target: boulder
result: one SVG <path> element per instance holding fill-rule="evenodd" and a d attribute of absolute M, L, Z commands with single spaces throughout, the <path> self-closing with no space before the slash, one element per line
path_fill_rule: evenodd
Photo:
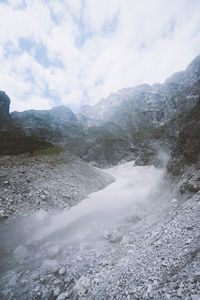
<path fill-rule="evenodd" d="M 91 285 L 91 282 L 89 278 L 85 276 L 80 277 L 79 280 L 78 279 L 74 287 L 74 292 L 79 296 L 84 296 L 82 295 L 86 294 L 89 289 Z"/>

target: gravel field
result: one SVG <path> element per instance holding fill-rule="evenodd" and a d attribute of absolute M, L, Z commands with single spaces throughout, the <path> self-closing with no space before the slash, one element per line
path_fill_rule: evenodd
<path fill-rule="evenodd" d="M 40 156 L 32 157 L 27 155 L 13 156 L 0 156 L 0 218 L 18 215 L 26 215 L 38 210 L 61 209 L 65 207 L 70 207 L 76 204 L 90 193 L 103 188 L 111 182 L 112 182 L 113 178 L 102 171 L 89 165 L 89 164 L 68 152 L 65 152 L 58 155 Z"/>

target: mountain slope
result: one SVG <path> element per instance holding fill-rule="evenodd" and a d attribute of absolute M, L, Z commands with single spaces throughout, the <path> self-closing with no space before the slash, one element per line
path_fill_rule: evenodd
<path fill-rule="evenodd" d="M 146 129 L 150 127 L 156 127 L 170 120 L 174 116 L 187 110 L 196 104 L 199 94 L 199 84 L 195 90 L 195 85 L 200 79 L 200 56 L 197 56 L 183 72 L 176 73 L 166 80 L 164 84 L 155 84 L 152 86 L 145 84 L 132 88 L 122 89 L 115 94 L 111 94 L 107 99 L 103 99 L 93 106 L 83 106 L 78 113 L 78 117 L 83 116 L 92 119 L 98 119 L 106 121 L 112 121 L 128 131 L 131 134 L 140 130 Z"/>
<path fill-rule="evenodd" d="M 97 120 L 99 123 L 111 121 L 124 129 L 129 138 L 131 144 L 132 156 L 136 159 L 136 163 L 141 165 L 148 164 L 157 164 L 166 165 L 171 153 L 175 148 L 176 143 L 183 126 L 184 122 L 187 123 L 185 116 L 191 109 L 195 107 L 200 97 L 200 56 L 197 56 L 184 71 L 176 73 L 170 77 L 162 84 L 155 84 L 151 86 L 146 84 L 132 88 L 122 89 L 118 93 L 110 95 L 107 99 L 103 99 L 94 106 L 85 106 L 81 108 L 77 115 L 78 120 L 87 120 L 88 127 Z"/>
<path fill-rule="evenodd" d="M 3 125 L 6 130 L 0 131 L 0 138 L 1 142 L 0 147 L 0 154 L 14 154 L 29 153 L 33 154 L 39 150 L 49 153 L 59 152 L 63 150 L 67 150 L 84 159 L 89 162 L 92 161 L 97 165 L 104 167 L 115 164 L 123 159 L 131 159 L 130 142 L 126 133 L 120 126 L 111 122 L 98 122 L 93 124 L 89 127 L 86 123 L 82 123 L 78 121 L 75 115 L 68 107 L 62 106 L 58 107 L 55 107 L 50 110 L 32 110 L 21 112 L 14 112 L 9 115 L 9 106 L 7 114 L 9 122 Z"/>

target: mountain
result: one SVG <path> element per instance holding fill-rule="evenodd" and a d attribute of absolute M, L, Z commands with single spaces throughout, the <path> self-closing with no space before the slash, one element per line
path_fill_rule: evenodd
<path fill-rule="evenodd" d="M 9 109 L 10 99 L 6 96 L 4 92 L 1 92 L 1 126 L 6 132 L 0 132 L 0 138 L 2 142 L 0 148 L 0 153 L 5 154 L 15 154 L 27 152 L 32 153 L 36 150 L 52 147 L 57 147 L 71 152 L 87 161 L 102 167 L 106 167 L 117 163 L 124 160 L 131 160 L 135 159 L 137 164 L 167 164 L 167 161 L 170 157 L 170 153 L 174 153 L 176 145 L 185 121 L 182 117 L 197 105 L 200 94 L 200 56 L 197 56 L 189 65 L 186 70 L 174 74 L 170 77 L 162 84 L 157 83 L 151 86 L 147 84 L 143 84 L 135 87 L 122 89 L 115 93 L 110 94 L 107 99 L 102 99 L 94 106 L 84 106 L 75 114 L 67 107 L 63 106 L 55 107 L 50 110 L 32 110 L 21 112 L 14 112 L 9 115 Z"/>
<path fill-rule="evenodd" d="M 186 111 L 197 103 L 200 89 L 198 81 L 200 80 L 200 56 L 197 56 L 186 69 L 185 71 L 176 73 L 166 80 L 164 84 L 155 84 L 151 86 L 146 84 L 140 85 L 136 87 L 119 90 L 117 93 L 109 95 L 108 99 L 101 99 L 95 106 L 83 106 L 77 114 L 79 119 L 85 117 L 91 120 L 96 119 L 106 121 L 111 121 L 117 124 L 126 130 L 131 134 L 141 130 L 145 130 L 151 128 L 159 126 L 168 121 L 177 114 Z"/>
<path fill-rule="evenodd" d="M 60 107 L 55 107 L 50 110 L 30 110 L 22 112 L 14 112 L 10 114 L 12 124 L 23 129 L 27 136 L 35 135 L 42 139 L 43 139 L 52 143 L 65 145 L 67 142 L 69 149 L 71 144 L 81 137 L 83 138 L 85 134 L 81 125 L 77 121 L 75 114 L 66 106 L 58 106 Z"/>
<path fill-rule="evenodd" d="M 197 56 L 189 65 L 186 70 L 176 73 L 171 76 L 162 84 L 157 83 L 151 86 L 146 84 L 120 90 L 116 93 L 111 94 L 107 99 L 101 99 L 95 106 L 84 106 L 77 112 L 77 117 L 80 121 L 90 127 L 93 123 L 101 124 L 110 121 L 119 126 L 125 131 L 131 144 L 132 157 L 135 159 L 137 164 L 166 164 L 175 146 L 184 123 L 183 116 L 196 106 L 200 95 L 200 56 Z"/>
<path fill-rule="evenodd" d="M 111 122 L 102 122 L 89 127 L 86 124 L 79 122 L 75 114 L 66 106 L 58 106 L 60 107 L 55 107 L 50 110 L 30 110 L 22 112 L 12 112 L 9 116 L 9 106 L 8 109 L 7 114 L 2 123 L 5 130 L 0 133 L 0 138 L 1 142 L 0 147 L 0 154 L 14 154 L 29 153 L 33 154 L 35 151 L 48 149 L 46 152 L 67 150 L 84 159 L 89 162 L 104 167 L 115 164 L 131 155 L 130 149 L 130 143 L 125 131 L 120 127 L 118 125 Z"/>
<path fill-rule="evenodd" d="M 132 158 L 130 149 L 131 145 L 127 134 L 125 130 L 116 124 L 112 122 L 106 122 L 98 126 L 93 125 L 85 129 L 87 134 L 87 138 L 86 142 L 87 144 L 86 151 L 83 158 L 87 161 L 91 162 L 102 167 L 107 167 L 116 164 L 121 161 L 126 160 L 131 160 Z"/>
<path fill-rule="evenodd" d="M 77 122 L 77 119 L 75 115 L 68 107 L 64 106 L 57 106 L 59 107 L 55 107 L 50 110 L 31 110 L 20 112 L 15 112 L 11 113 L 11 118 L 17 123 L 21 124 L 26 127 L 31 128 L 39 127 L 43 128 L 44 126 L 48 126 L 52 128 L 53 131 L 56 126 L 60 127 L 67 122 Z"/>
<path fill-rule="evenodd" d="M 17 122 L 14 121 L 9 113 L 10 103 L 10 99 L 4 91 L 0 91 L 0 155 L 18 154 L 25 153 L 32 153 L 36 150 L 50 147 L 54 146 L 51 143 L 38 136 L 35 134 L 27 134 L 24 124 Z M 21 114 L 20 112 L 15 114 Z"/>
<path fill-rule="evenodd" d="M 6 94 L 5 92 L 1 91 L 0 92 L 0 130 L 7 128 L 7 127 L 9 123 L 9 111 L 10 103 L 10 99 Z"/>

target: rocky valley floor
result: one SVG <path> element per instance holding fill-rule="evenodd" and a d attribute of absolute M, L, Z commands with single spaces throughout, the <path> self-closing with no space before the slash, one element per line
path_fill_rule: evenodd
<path fill-rule="evenodd" d="M 12 156 L 0 156 L 0 218 L 18 215 L 26 215 L 39 209 L 47 210 L 52 209 L 62 209 L 66 207 L 70 207 L 76 204 L 90 193 L 103 188 L 113 181 L 112 177 L 91 166 L 82 160 L 70 153 L 66 151 L 62 153 L 53 155 L 32 156 L 28 155 Z"/>
<path fill-rule="evenodd" d="M 11 222 L 1 222 L 0 237 L 0 253 L 1 257 L 0 270 L 0 299 L 95 299 L 186 299 L 195 300 L 200 299 L 200 198 L 199 192 L 186 200 L 176 199 L 170 188 L 170 184 L 165 179 L 164 171 L 151 166 L 141 167 L 135 167 L 132 161 L 123 165 L 106 170 L 105 180 L 109 180 L 114 176 L 116 180 L 104 189 L 91 194 L 77 205 L 55 212 L 42 210 L 27 216 L 17 217 Z M 61 175 L 58 182 L 61 190 L 64 180 Z M 5 181 L 11 181 L 10 177 L 3 177 L 3 184 L 8 185 Z M 22 175 L 29 173 L 24 165 Z M 50 194 L 54 190 L 48 190 Z"/>

